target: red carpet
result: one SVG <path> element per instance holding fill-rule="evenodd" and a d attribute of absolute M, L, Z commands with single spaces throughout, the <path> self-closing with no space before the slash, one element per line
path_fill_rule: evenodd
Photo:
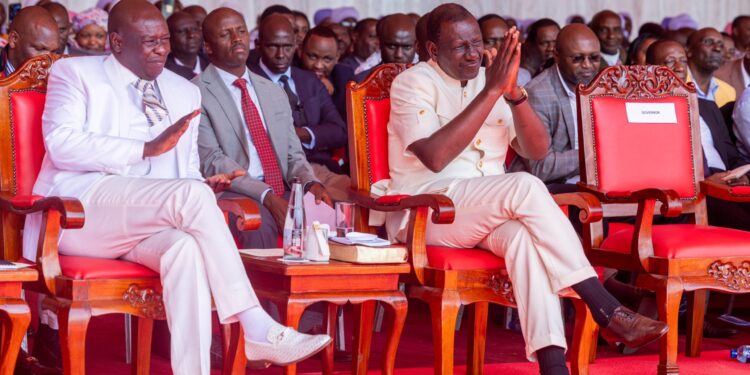
<path fill-rule="evenodd" d="M 130 366 L 124 363 L 124 345 L 123 320 L 121 316 L 106 316 L 93 319 L 88 332 L 87 370 L 89 374 L 125 375 L 130 373 Z M 406 325 L 398 350 L 396 374 L 432 374 L 432 345 L 428 311 L 425 305 L 418 302 L 411 302 Z M 485 374 L 518 375 L 538 375 L 536 364 L 525 362 L 521 334 L 508 331 L 491 322 L 488 331 Z M 743 333 L 728 340 L 705 339 L 701 358 L 688 358 L 681 354 L 678 361 L 682 375 L 698 375 L 717 374 L 721 375 L 750 374 L 750 366 L 736 362 L 728 357 L 728 349 L 744 344 L 750 344 L 750 333 Z M 596 375 L 634 374 L 639 375 L 656 374 L 658 344 L 654 344 L 631 356 L 622 356 L 606 346 L 600 346 L 596 361 L 591 366 L 591 374 Z M 456 336 L 457 349 L 455 354 L 456 374 L 465 374 L 466 335 L 465 324 Z M 373 351 L 370 362 L 371 373 L 379 374 L 382 345 L 385 339 L 384 333 L 376 333 L 373 342 Z M 171 374 L 169 360 L 153 354 L 151 374 Z M 321 373 L 320 361 L 311 359 L 301 364 L 298 373 Z M 281 374 L 281 368 L 270 368 L 265 370 L 248 370 L 247 374 Z M 349 372 L 350 362 L 336 363 L 337 370 L 344 374 Z M 680 353 L 684 351 L 684 343 L 680 342 Z M 213 374 L 221 373 L 217 369 Z"/>

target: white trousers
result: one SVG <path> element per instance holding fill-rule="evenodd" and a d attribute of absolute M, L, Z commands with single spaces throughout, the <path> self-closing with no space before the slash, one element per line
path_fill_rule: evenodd
<path fill-rule="evenodd" d="M 91 188 L 82 198 L 86 220 L 83 229 L 66 231 L 62 235 L 59 250 L 64 255 L 110 258 L 119 258 L 141 264 L 160 273 L 167 319 L 171 334 L 171 364 L 174 374 L 210 374 L 211 316 L 211 302 L 213 298 L 220 321 L 225 324 L 236 321 L 235 314 L 259 305 L 244 269 L 236 246 L 211 189 L 204 182 L 181 179 L 154 179 L 108 176 Z"/>
<path fill-rule="evenodd" d="M 567 218 L 556 204 L 541 180 L 527 173 L 513 173 L 502 175 L 456 180 L 445 193 L 455 203 L 456 217 L 454 223 L 448 227 L 444 225 L 428 224 L 426 239 L 428 244 L 462 248 L 478 247 L 487 249 L 504 258 L 512 283 L 529 360 L 535 360 L 534 351 L 551 345 L 566 348 L 566 343 L 559 295 L 560 291 L 583 280 L 597 276 L 584 254 L 580 240 Z"/>

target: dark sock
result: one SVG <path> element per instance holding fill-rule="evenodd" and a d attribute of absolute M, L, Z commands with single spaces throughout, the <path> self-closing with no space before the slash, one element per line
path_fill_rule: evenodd
<path fill-rule="evenodd" d="M 565 352 L 563 348 L 556 346 L 548 346 L 536 351 L 536 355 L 541 375 L 569 375 L 569 372 L 565 362 Z"/>
<path fill-rule="evenodd" d="M 590 309 L 594 319 L 600 327 L 607 327 L 610 319 L 615 309 L 622 304 L 610 294 L 603 286 L 596 277 L 593 277 L 582 281 L 572 286 L 572 288 L 582 299 Z"/>
<path fill-rule="evenodd" d="M 606 290 L 614 297 L 633 310 L 639 304 L 641 300 L 647 293 L 640 289 L 630 284 L 622 282 L 614 277 L 610 277 L 603 285 Z"/>

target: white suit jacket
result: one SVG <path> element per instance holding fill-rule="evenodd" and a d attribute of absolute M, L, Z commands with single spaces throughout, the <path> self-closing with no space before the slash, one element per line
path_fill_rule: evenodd
<path fill-rule="evenodd" d="M 128 87 L 133 82 L 126 82 L 118 71 L 125 68 L 111 55 L 67 58 L 58 61 L 52 66 L 48 80 L 46 102 L 42 120 L 42 128 L 46 152 L 38 177 L 33 189 L 34 194 L 45 196 L 55 195 L 79 198 L 100 179 L 108 175 L 126 175 L 132 165 L 142 160 L 144 142 L 129 138 L 129 130 L 132 119 L 131 106 L 120 104 L 130 101 Z M 167 108 L 170 120 L 175 121 L 194 110 L 200 108 L 201 100 L 199 89 L 189 81 L 166 69 L 155 79 L 163 101 Z M 202 179 L 197 144 L 199 117 L 195 117 L 175 148 L 179 178 Z M 41 219 L 41 215 L 28 215 L 24 233 L 24 256 L 34 260 Z"/>

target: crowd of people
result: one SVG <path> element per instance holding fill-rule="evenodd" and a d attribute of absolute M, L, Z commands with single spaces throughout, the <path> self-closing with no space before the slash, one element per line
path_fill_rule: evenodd
<path fill-rule="evenodd" d="M 312 17 L 279 4 L 266 8 L 251 28 L 241 13 L 225 7 L 208 12 L 199 5 L 183 7 L 178 0 L 165 20 L 161 5 L 142 0 L 100 1 L 99 6 L 73 15 L 60 3 L 44 0 L 17 13 L 8 27 L 7 44 L 0 54 L 0 71 L 7 77 L 31 57 L 51 53 L 78 56 L 57 61 L 50 72 L 43 126 L 47 154 L 34 189 L 35 194 L 72 196 L 82 200 L 88 221 L 83 229 L 63 233 L 58 247 L 62 254 L 129 259 L 161 273 L 167 317 L 172 331 L 172 367 L 177 374 L 209 374 L 210 310 L 212 298 L 222 322 L 240 321 L 245 333 L 247 356 L 252 360 L 285 365 L 309 357 L 329 343 L 329 336 L 303 334 L 279 325 L 260 307 L 240 261 L 234 239 L 244 248 L 276 248 L 284 222 L 292 179 L 298 179 L 321 205 L 347 199 L 350 181 L 347 161 L 346 88 L 349 81 L 362 82 L 382 63 L 415 64 L 393 80 L 388 133 L 390 176 L 373 187 L 381 195 L 439 192 L 453 199 L 457 217 L 450 228 L 427 227 L 427 244 L 465 248 L 480 247 L 504 257 L 511 277 L 528 359 L 538 361 L 542 374 L 565 374 L 565 335 L 558 291 L 572 287 L 590 308 L 606 339 L 633 349 L 656 340 L 667 332 L 667 325 L 632 311 L 620 303 L 646 294 L 609 276 L 602 285 L 586 258 L 576 231 L 548 194 L 573 191 L 580 174 L 575 86 L 589 83 L 605 67 L 623 64 L 664 65 L 697 88 L 706 179 L 728 185 L 749 185 L 745 167 L 750 161 L 750 80 L 750 16 L 738 16 L 725 33 L 682 17 L 643 25 L 631 41 L 632 25 L 628 16 L 603 9 L 587 23 L 577 15 L 565 27 L 546 17 L 520 29 L 514 19 L 493 14 L 477 17 L 458 4 L 444 4 L 423 15 L 400 13 L 360 20 L 355 8 L 323 9 Z M 261 230 L 232 234 L 214 203 L 214 193 L 244 195 L 261 207 Z M 750 205 L 707 199 L 710 224 L 750 231 Z M 45 312 L 32 353 L 49 367 L 60 367 L 59 352 L 43 345 L 56 340 L 56 317 Z M 40 217 L 30 215 L 24 233 L 24 256 L 34 259 Z M 390 238 L 404 241 L 405 214 L 392 213 L 385 223 Z M 505 167 L 509 147 L 517 156 Z M 190 338 L 174 332 L 195 332 Z"/>

